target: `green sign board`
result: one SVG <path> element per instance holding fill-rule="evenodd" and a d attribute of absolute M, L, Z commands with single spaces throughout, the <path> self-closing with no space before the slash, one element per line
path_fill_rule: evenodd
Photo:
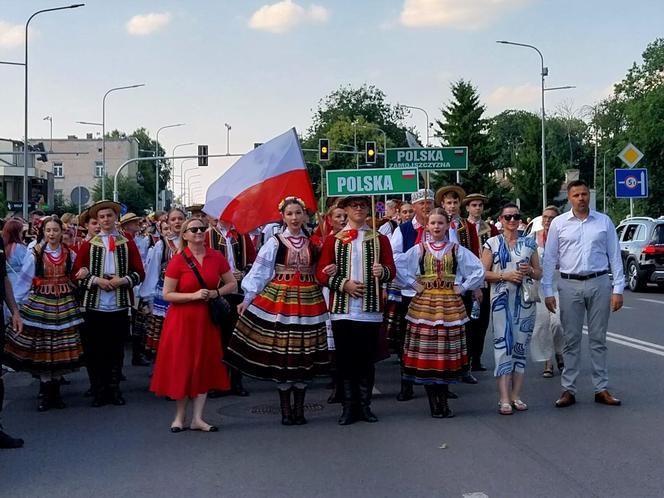
<path fill-rule="evenodd" d="M 468 147 L 464 146 L 457 147 L 425 148 L 395 148 L 386 150 L 386 156 L 385 164 L 387 168 L 416 168 L 420 170 L 460 171 L 464 171 L 468 169 Z"/>
<path fill-rule="evenodd" d="M 354 169 L 332 170 L 326 171 L 327 197 L 361 195 L 382 195 L 410 193 L 418 191 L 418 173 L 416 168 L 403 168 L 381 169 Z"/>

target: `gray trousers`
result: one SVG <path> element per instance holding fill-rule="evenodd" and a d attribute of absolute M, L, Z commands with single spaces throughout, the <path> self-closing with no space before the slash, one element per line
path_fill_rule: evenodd
<path fill-rule="evenodd" d="M 587 314 L 589 345 L 592 368 L 592 378 L 595 393 L 607 389 L 608 383 L 607 356 L 606 336 L 610 311 L 612 289 L 609 275 L 604 275 L 599 277 L 583 281 L 560 279 L 558 285 L 560 299 L 559 303 L 564 336 L 563 356 L 565 365 L 561 380 L 562 388 L 576 395 L 576 381 L 579 371 L 583 325 Z"/>

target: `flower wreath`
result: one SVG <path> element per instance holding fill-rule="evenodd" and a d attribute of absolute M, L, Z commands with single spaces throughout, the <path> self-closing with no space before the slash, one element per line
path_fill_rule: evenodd
<path fill-rule="evenodd" d="M 288 196 L 283 199 L 278 205 L 278 209 L 281 213 L 285 207 L 287 203 L 293 203 L 293 202 L 298 204 L 303 208 L 301 209 L 306 210 L 306 207 L 304 202 L 301 198 L 294 196 Z"/>

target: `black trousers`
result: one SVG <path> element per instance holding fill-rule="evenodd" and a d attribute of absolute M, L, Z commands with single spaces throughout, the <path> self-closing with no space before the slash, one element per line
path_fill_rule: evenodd
<path fill-rule="evenodd" d="M 120 374 L 124 356 L 124 343 L 129 334 L 130 322 L 130 317 L 127 309 L 110 312 L 104 312 L 92 310 L 86 311 L 84 317 L 84 324 L 81 329 L 81 337 L 84 355 L 92 389 L 95 394 L 109 390 L 118 390 Z"/>
<path fill-rule="evenodd" d="M 489 288 L 482 288 L 483 299 L 480 308 L 480 315 L 479 319 L 471 319 L 466 323 L 465 328 L 469 360 L 471 366 L 479 366 L 484 348 L 485 339 L 490 317 L 490 292 Z M 470 318 L 473 302 L 473 292 L 469 291 L 464 295 L 463 300 L 468 317 Z"/>
<path fill-rule="evenodd" d="M 332 320 L 332 330 L 334 335 L 337 370 L 341 381 L 351 381 L 356 382 L 362 379 L 369 379 L 373 382 L 375 374 L 375 361 L 378 345 L 379 333 L 381 322 L 365 322 L 349 320 Z"/>

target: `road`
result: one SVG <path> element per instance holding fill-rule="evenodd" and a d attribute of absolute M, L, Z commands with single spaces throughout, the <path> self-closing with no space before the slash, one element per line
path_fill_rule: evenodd
<path fill-rule="evenodd" d="M 307 426 L 284 427 L 279 424 L 277 394 L 271 383 L 248 381 L 251 397 L 209 400 L 207 420 L 220 426 L 220 433 L 168 432 L 174 404 L 147 394 L 147 369 L 127 367 L 128 380 L 124 386 L 128 406 L 93 409 L 81 394 L 86 388 L 84 373 L 72 375 L 73 384 L 65 388 L 67 410 L 38 413 L 35 408 L 35 383 L 23 373 L 6 376 L 8 399 L 4 418 L 7 430 L 26 439 L 24 449 L 0 451 L 0 496 L 25 497 L 211 496 L 232 497 L 519 497 L 660 497 L 664 495 L 664 381 L 664 295 L 653 289 L 643 293 L 625 293 L 625 309 L 613 315 L 609 327 L 610 390 L 624 401 L 621 408 L 594 404 L 586 347 L 576 406 L 558 410 L 552 405 L 560 392 L 559 377 L 542 379 L 540 364 L 530 364 L 523 397 L 531 409 L 508 417 L 497 415 L 495 384 L 489 372 L 479 374 L 480 384 L 456 386 L 460 399 L 452 402 L 457 416 L 452 419 L 431 419 L 425 395 L 418 388 L 416 400 L 400 403 L 394 399 L 398 391 L 398 366 L 393 358 L 378 364 L 377 393 L 373 407 L 381 422 L 375 424 L 359 423 L 342 428 L 335 423 L 341 408 L 324 403 L 328 393 L 322 380 L 310 389 Z M 484 363 L 493 364 L 489 349 Z"/>

